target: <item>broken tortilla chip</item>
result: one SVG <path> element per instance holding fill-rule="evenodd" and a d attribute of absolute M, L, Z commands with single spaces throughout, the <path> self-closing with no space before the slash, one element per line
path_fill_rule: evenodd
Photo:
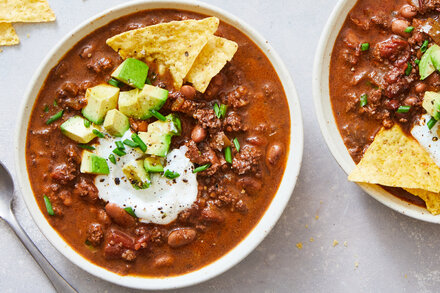
<path fill-rule="evenodd" d="M 348 177 L 350 181 L 384 185 L 388 186 L 415 189 L 421 189 L 437 193 L 440 192 L 440 169 L 421 145 L 414 139 L 406 135 L 399 125 L 394 125 L 390 130 L 381 129 L 376 136 L 374 140 L 365 153 L 362 159 L 356 167 Z"/>
<path fill-rule="evenodd" d="M 194 20 L 174 21 L 166 23 L 162 23 L 146 27 L 125 32 L 107 39 L 107 44 L 114 50 L 118 52 L 123 59 L 130 58 L 134 58 L 150 62 L 155 61 L 166 66 L 169 70 L 174 80 L 174 85 L 178 90 L 182 86 L 184 77 L 186 76 L 200 52 L 217 29 L 219 24 L 219 19 L 215 17 L 210 17 L 200 20 Z"/>
<path fill-rule="evenodd" d="M 420 189 L 404 189 L 410 193 L 419 197 L 423 200 L 425 201 L 427 209 L 431 214 L 435 215 L 439 215 L 440 213 L 440 193 L 435 193 Z"/>
<path fill-rule="evenodd" d="M 232 59 L 238 48 L 237 43 L 220 37 L 212 36 L 198 56 L 185 79 L 186 80 L 192 83 L 196 90 L 202 93 L 204 93 L 213 77 L 218 74 L 228 61 Z"/>
<path fill-rule="evenodd" d="M 46 0 L 0 0 L 0 22 L 40 22 L 55 21 L 55 15 L 51 8 Z"/>
<path fill-rule="evenodd" d="M 11 23 L 0 23 L 0 46 L 7 46 L 19 44 L 19 38 L 15 31 Z"/>

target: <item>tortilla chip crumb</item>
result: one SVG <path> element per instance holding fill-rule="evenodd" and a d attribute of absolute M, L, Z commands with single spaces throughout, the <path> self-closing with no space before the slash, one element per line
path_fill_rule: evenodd
<path fill-rule="evenodd" d="M 307 225 L 306 223 L 305 228 L 308 228 L 308 224 Z"/>
<path fill-rule="evenodd" d="M 3 49 L 0 48 L 0 53 L 3 52 Z"/>
<path fill-rule="evenodd" d="M 317 221 L 319 219 L 319 215 L 316 215 L 315 218 Z"/>
<path fill-rule="evenodd" d="M 354 264 L 355 265 L 355 269 L 357 269 L 359 265 L 359 262 L 356 261 Z"/>
<path fill-rule="evenodd" d="M 19 44 L 19 38 L 15 31 L 14 27 L 9 23 L 4 23 L 0 22 L 0 45 L 3 46 L 7 46 Z"/>
<path fill-rule="evenodd" d="M 404 276 L 405 280 L 407 278 L 407 274 L 405 274 Z"/>
<path fill-rule="evenodd" d="M 333 243 L 333 247 L 337 246 L 339 243 L 337 240 L 334 240 Z"/>
<path fill-rule="evenodd" d="M 296 245 L 297 248 L 301 250 L 303 248 L 303 244 L 300 242 L 299 241 Z"/>
<path fill-rule="evenodd" d="M 310 237 L 310 242 L 314 242 L 314 238 L 312 237 Z"/>
<path fill-rule="evenodd" d="M 346 248 L 348 245 L 347 240 L 346 242 L 345 240 L 343 244 Z"/>
<path fill-rule="evenodd" d="M 30 38 L 30 34 L 29 33 L 25 36 L 28 38 Z"/>

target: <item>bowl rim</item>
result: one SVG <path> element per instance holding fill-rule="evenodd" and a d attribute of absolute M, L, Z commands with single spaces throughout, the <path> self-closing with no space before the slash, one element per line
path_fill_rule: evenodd
<path fill-rule="evenodd" d="M 223 273 L 240 262 L 258 246 L 276 224 L 287 204 L 293 192 L 300 170 L 303 154 L 303 128 L 302 115 L 296 90 L 288 70 L 278 55 L 266 40 L 250 26 L 235 16 L 213 5 L 191 0 L 138 0 L 130 2 L 123 3 L 91 17 L 77 26 L 57 43 L 49 52 L 39 66 L 30 81 L 21 104 L 16 127 L 16 133 L 14 150 L 15 154 L 15 166 L 18 190 L 23 198 L 33 219 L 42 233 L 57 250 L 77 266 L 97 277 L 115 284 L 131 288 L 153 290 L 174 289 L 199 284 Z M 159 8 L 171 8 L 196 12 L 216 16 L 223 21 L 232 25 L 250 38 L 262 51 L 267 57 L 276 71 L 285 91 L 289 106 L 291 127 L 289 152 L 285 170 L 279 187 L 272 201 L 260 220 L 243 240 L 227 253 L 215 261 L 197 270 L 181 275 L 159 278 L 155 278 L 131 275 L 121 276 L 91 262 L 73 249 L 67 243 L 48 222 L 39 208 L 31 188 L 27 170 L 25 153 L 26 135 L 31 112 L 36 98 L 35 92 L 39 92 L 50 70 L 76 43 L 91 32 L 114 20 L 126 15 L 139 11 Z"/>
<path fill-rule="evenodd" d="M 357 0 L 339 0 L 332 12 L 325 26 L 320 38 L 315 56 L 313 70 L 313 98 L 318 122 L 323 136 L 330 151 L 337 162 L 347 175 L 353 170 L 356 166 L 343 142 L 342 137 L 336 125 L 329 94 L 329 68 L 331 55 L 335 41 L 349 12 L 357 2 Z M 407 202 L 399 198 L 377 185 L 373 184 L 357 183 L 366 193 L 384 205 L 400 213 L 419 220 L 434 223 L 440 223 L 440 217 L 430 214 L 426 209 Z"/>

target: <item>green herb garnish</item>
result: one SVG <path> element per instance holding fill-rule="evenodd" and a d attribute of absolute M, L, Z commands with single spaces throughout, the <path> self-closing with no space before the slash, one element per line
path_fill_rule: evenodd
<path fill-rule="evenodd" d="M 50 216 L 53 216 L 54 214 L 53 208 L 49 198 L 45 195 L 43 197 L 47 211 Z"/>
<path fill-rule="evenodd" d="M 48 125 L 61 118 L 63 114 L 63 110 L 62 110 L 58 112 L 49 118 L 46 122 L 47 126 Z"/>
<path fill-rule="evenodd" d="M 176 172 L 168 170 L 167 170 L 164 172 L 164 176 L 169 179 L 174 179 L 180 176 L 180 174 Z"/>
<path fill-rule="evenodd" d="M 224 153 L 226 162 L 230 163 L 231 165 L 232 163 L 232 154 L 231 147 L 229 146 L 225 148 Z"/>
<path fill-rule="evenodd" d="M 140 138 L 137 134 L 132 134 L 132 140 L 136 143 L 137 143 L 139 148 L 144 152 L 147 150 L 147 146 L 146 145 Z"/>
<path fill-rule="evenodd" d="M 162 115 L 162 114 L 157 111 L 153 109 L 148 111 L 150 112 L 150 113 L 159 120 L 162 121 L 166 121 L 166 117 Z"/>
<path fill-rule="evenodd" d="M 362 96 L 361 94 L 360 101 L 360 107 L 363 107 L 367 105 L 368 101 L 368 96 L 367 94 L 363 94 Z"/>
<path fill-rule="evenodd" d="M 91 150 L 95 150 L 95 147 L 85 144 L 78 144 L 77 146 L 83 149 Z"/>
<path fill-rule="evenodd" d="M 360 49 L 362 50 L 360 51 L 365 51 L 369 50 L 370 46 L 370 44 L 368 43 L 362 43 Z"/>
<path fill-rule="evenodd" d="M 92 130 L 93 134 L 94 134 L 98 137 L 100 138 L 104 138 L 105 136 L 104 134 L 96 129 L 94 129 Z"/>
<path fill-rule="evenodd" d="M 204 165 L 203 165 L 196 168 L 191 172 L 195 173 L 201 172 L 209 168 L 212 165 L 209 163 Z"/>
<path fill-rule="evenodd" d="M 114 164 L 116 164 L 116 159 L 114 155 L 112 154 L 109 155 L 109 160 Z"/>
<path fill-rule="evenodd" d="M 408 113 L 410 111 L 411 107 L 412 106 L 399 106 L 398 110 L 397 108 L 397 113 Z"/>

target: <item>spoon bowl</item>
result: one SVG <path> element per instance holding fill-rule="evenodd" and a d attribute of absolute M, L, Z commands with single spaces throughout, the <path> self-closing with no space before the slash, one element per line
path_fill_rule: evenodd
<path fill-rule="evenodd" d="M 11 216 L 10 213 L 11 207 L 14 191 L 14 184 L 11 175 L 4 165 L 0 161 L 0 195 L 1 193 L 0 200 L 0 217 L 8 222 L 8 218 Z"/>
<path fill-rule="evenodd" d="M 65 292 L 70 293 L 77 292 L 55 269 L 38 249 L 18 223 L 13 212 L 12 204 L 14 197 L 14 183 L 11 175 L 5 166 L 0 161 L 0 217 L 6 221 L 29 252 L 45 273 L 57 292 Z"/>

